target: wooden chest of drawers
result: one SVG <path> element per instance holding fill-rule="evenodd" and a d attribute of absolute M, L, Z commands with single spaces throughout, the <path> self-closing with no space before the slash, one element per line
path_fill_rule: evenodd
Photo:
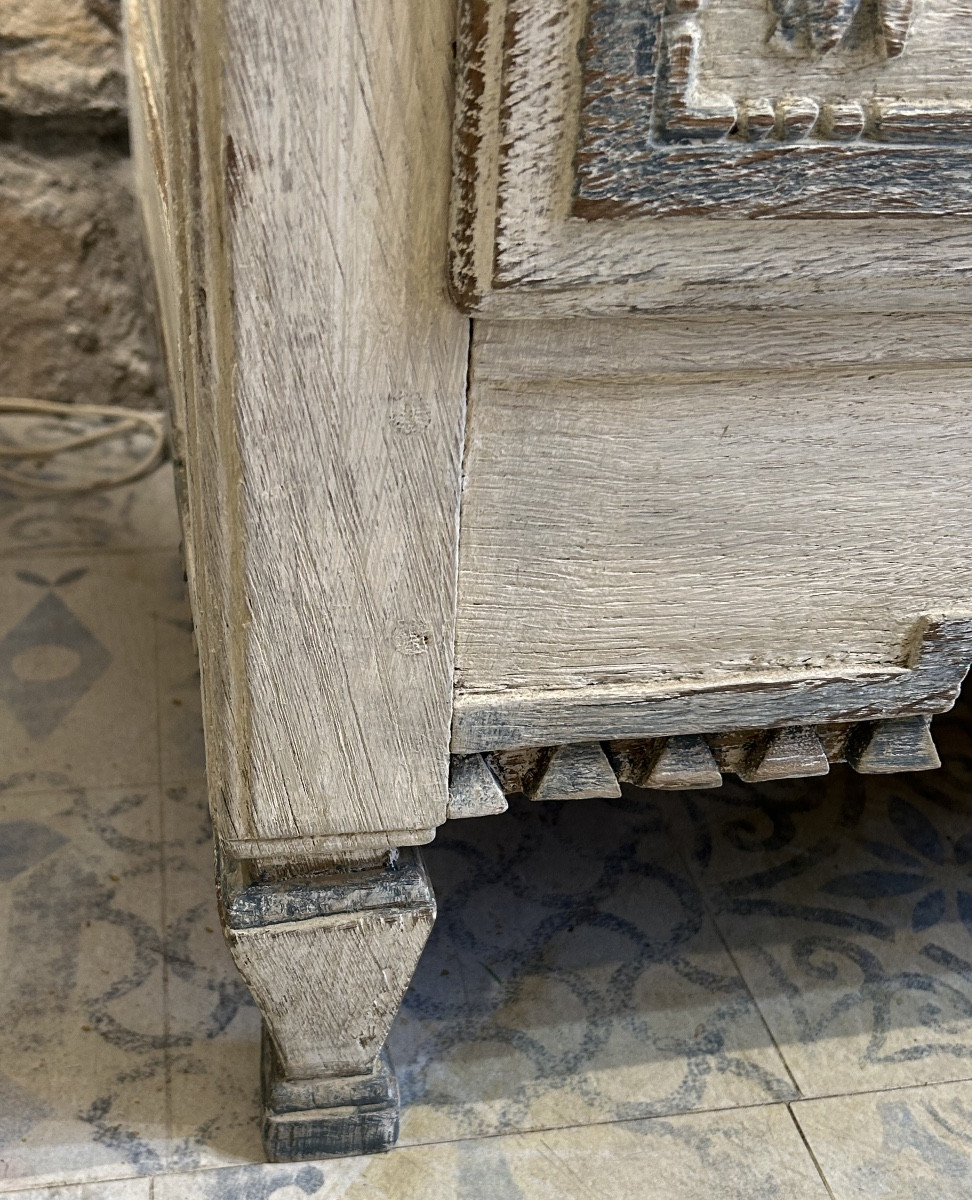
<path fill-rule="evenodd" d="M 823 773 L 837 760 L 869 772 L 936 766 L 929 719 L 952 704 L 972 658 L 971 477 L 972 7 L 947 0 L 508 0 L 327 0 L 127 0 L 136 150 L 169 364 L 191 591 L 198 629 L 225 932 L 266 1019 L 267 1153 L 285 1158 L 381 1148 L 395 1138 L 397 1091 L 381 1046 L 434 918 L 434 902 L 416 850 L 445 819 L 503 811 L 508 792 L 551 801 L 615 794 L 621 782 L 657 788 L 717 787 L 726 772 L 753 781 Z"/>

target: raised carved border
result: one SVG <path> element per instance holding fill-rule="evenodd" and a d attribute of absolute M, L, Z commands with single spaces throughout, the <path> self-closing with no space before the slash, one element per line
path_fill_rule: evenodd
<path fill-rule="evenodd" d="M 450 281 L 453 298 L 464 311 L 502 319 L 743 309 L 816 311 L 925 314 L 969 308 L 972 292 L 967 252 L 972 205 L 972 148 L 851 142 L 860 167 L 847 173 L 847 143 L 800 141 L 787 145 L 782 156 L 766 142 L 696 147 L 671 146 L 663 157 L 645 135 L 644 105 L 607 91 L 604 130 L 622 136 L 613 102 L 633 104 L 630 155 L 605 174 L 601 192 L 592 162 L 587 164 L 586 195 L 578 196 L 577 173 L 584 67 L 582 56 L 591 0 L 460 0 L 457 32 L 456 105 L 450 244 Z M 721 218 L 808 217 L 804 220 L 766 220 L 755 237 L 749 221 Z M 646 160 L 656 174 L 653 191 L 643 189 Z M 589 79 L 585 120 L 594 116 Z M 642 0 L 626 0 L 635 20 Z M 839 215 L 880 219 L 863 221 L 832 219 Z M 655 221 L 670 214 L 679 221 Z"/>
<path fill-rule="evenodd" d="M 932 99 L 921 104 L 880 97 L 822 102 L 809 96 L 736 99 L 727 95 L 699 98 L 698 67 L 702 35 L 698 17 L 707 0 L 589 0 L 583 58 L 583 78 L 573 214 L 590 220 L 625 215 L 817 216 L 962 215 L 972 212 L 972 107 Z M 900 53 L 905 31 L 897 28 L 888 53 Z"/>
<path fill-rule="evenodd" d="M 831 764 L 847 763 L 863 775 L 934 769 L 941 765 L 930 730 L 931 717 L 919 715 L 856 723 L 786 726 L 774 729 L 743 729 L 708 735 L 690 734 L 667 737 L 535 747 L 452 757 L 448 819 L 489 816 L 507 811 L 507 796 L 522 795 L 536 802 L 620 797 L 622 784 L 658 790 L 699 790 L 722 786 L 724 774 L 736 774 L 743 782 L 758 783 L 828 774 Z"/>
<path fill-rule="evenodd" d="M 862 774 L 931 769 L 941 765 L 930 733 L 931 718 L 953 707 L 969 669 L 972 617 L 965 615 L 919 617 L 904 642 L 900 665 L 842 676 L 823 674 L 756 680 L 635 697 L 630 690 L 559 705 L 551 697 L 533 696 L 526 706 L 499 702 L 457 707 L 453 736 L 448 818 L 479 817 L 506 811 L 506 796 L 521 793 L 536 801 L 620 796 L 620 783 L 669 791 L 717 787 L 729 772 L 750 783 L 826 774 L 832 764 L 846 762 Z"/>

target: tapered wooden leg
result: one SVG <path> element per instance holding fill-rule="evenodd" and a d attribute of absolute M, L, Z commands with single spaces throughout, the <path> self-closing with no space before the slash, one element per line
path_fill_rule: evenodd
<path fill-rule="evenodd" d="M 392 1065 L 383 1045 L 436 917 L 434 897 L 418 851 L 410 849 L 354 866 L 321 864 L 301 872 L 218 856 L 218 883 L 222 924 L 231 952 L 263 1015 L 263 1138 L 268 1159 L 280 1161 L 370 1153 L 390 1149 L 398 1135 L 399 1096 Z"/>

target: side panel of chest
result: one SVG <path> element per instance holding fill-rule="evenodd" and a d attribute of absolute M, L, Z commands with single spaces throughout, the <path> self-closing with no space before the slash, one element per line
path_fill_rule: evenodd
<path fill-rule="evenodd" d="M 691 697 L 714 691 L 731 698 L 715 715 L 691 717 L 700 730 L 799 719 L 836 719 L 867 701 L 827 687 L 842 679 L 863 687 L 907 669 L 922 620 L 972 616 L 972 543 L 966 515 L 972 502 L 972 368 L 938 365 L 963 347 L 962 323 L 940 321 L 926 356 L 893 362 L 893 333 L 859 323 L 858 332 L 884 362 L 864 362 L 835 335 L 828 355 L 821 327 L 803 323 L 796 331 L 811 337 L 802 368 L 780 369 L 770 348 L 759 352 L 761 322 L 756 318 L 717 340 L 710 327 L 632 321 L 477 323 L 474 341 L 461 530 L 454 749 L 468 750 L 648 734 L 657 717 L 664 732 L 683 732 Z M 666 725 L 669 701 L 683 706 L 673 728 Z"/>

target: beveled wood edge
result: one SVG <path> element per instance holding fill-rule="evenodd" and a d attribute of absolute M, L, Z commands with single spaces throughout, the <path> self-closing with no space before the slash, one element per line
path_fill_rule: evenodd
<path fill-rule="evenodd" d="M 501 694 L 458 693 L 454 701 L 452 754 L 463 754 L 594 741 L 717 733 L 742 729 L 767 729 L 838 722 L 860 722 L 944 712 L 953 705 L 972 661 L 972 616 L 961 614 L 922 615 L 913 625 L 901 648 L 900 665 L 882 665 L 851 672 L 782 672 L 738 676 L 716 683 L 629 685 L 615 687 L 513 691 Z"/>
<path fill-rule="evenodd" d="M 352 865 L 401 848 L 423 845 L 433 841 L 436 827 L 383 831 L 353 831 L 326 836 L 313 836 L 293 838 L 256 839 L 221 837 L 222 845 L 235 859 L 258 862 L 267 868 L 277 865 L 284 867 L 325 863 L 333 865 Z"/>

